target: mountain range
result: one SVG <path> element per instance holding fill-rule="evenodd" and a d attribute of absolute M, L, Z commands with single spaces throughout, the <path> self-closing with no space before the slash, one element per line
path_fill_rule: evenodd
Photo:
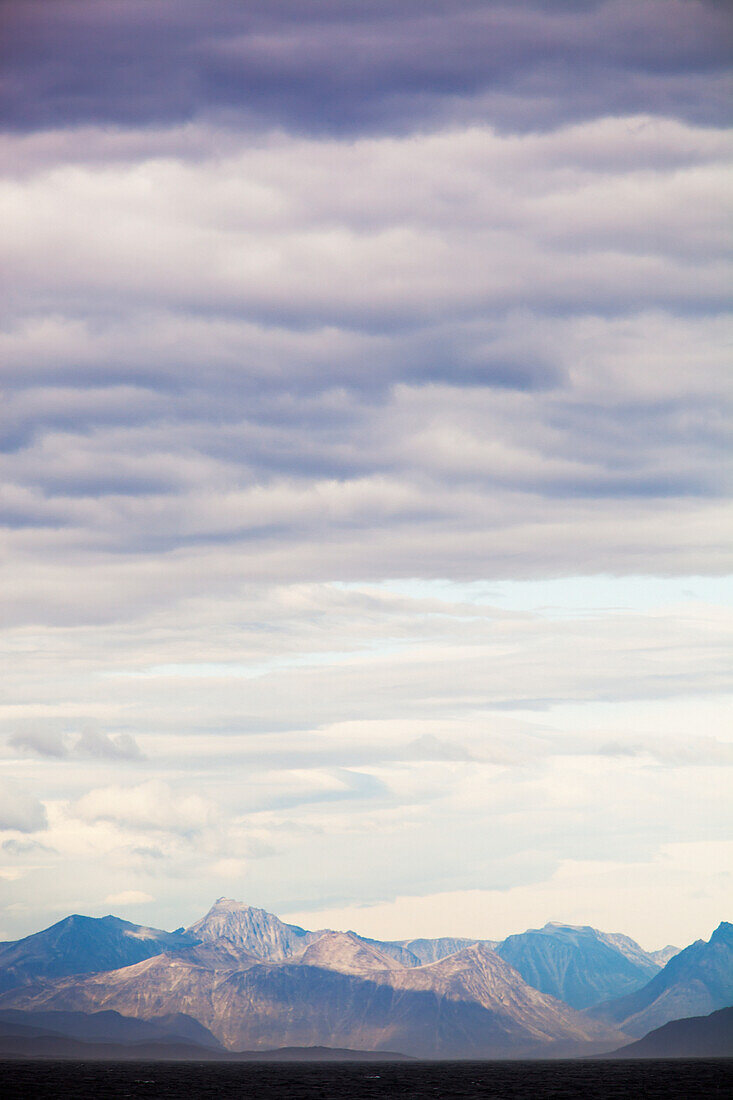
<path fill-rule="evenodd" d="M 225 1052 L 324 1047 L 366 1051 L 397 1051 L 417 1057 L 526 1057 L 610 1051 L 668 1020 L 733 1004 L 732 925 L 722 924 L 707 945 L 701 941 L 682 951 L 647 952 L 626 936 L 555 923 L 501 941 L 453 939 L 378 941 L 351 932 L 311 931 L 284 922 L 263 910 L 221 897 L 202 919 L 171 934 L 112 918 L 69 917 L 50 928 L 13 943 L 0 944 L 0 1029 L 16 1029 L 6 1042 L 34 1045 L 16 1033 L 18 1028 L 36 1028 L 38 1046 L 56 1042 L 40 1035 L 65 1035 L 70 1042 L 131 1042 L 179 1044 Z"/>
<path fill-rule="evenodd" d="M 677 954 L 642 988 L 630 994 L 604 1002 L 587 1011 L 595 1018 L 620 1027 L 626 1033 L 635 1037 L 641 1036 L 671 1020 L 705 1014 L 733 1005 L 733 924 L 723 921 L 708 941 L 699 940 Z"/>

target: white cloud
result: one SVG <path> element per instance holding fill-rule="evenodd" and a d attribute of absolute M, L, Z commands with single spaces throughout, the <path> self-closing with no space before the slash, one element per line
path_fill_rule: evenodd
<path fill-rule="evenodd" d="M 104 900 L 104 904 L 119 906 L 124 906 L 144 904 L 155 900 L 152 896 L 142 891 L 132 890 L 128 890 L 108 895 Z"/>
<path fill-rule="evenodd" d="M 152 779 L 135 786 L 110 786 L 89 791 L 75 804 L 74 813 L 85 821 L 109 821 L 131 829 L 148 830 L 178 833 L 195 833 L 213 821 L 216 815 L 214 807 L 200 795 L 175 791 L 161 780 Z"/>
<path fill-rule="evenodd" d="M 245 873 L 247 866 L 247 862 L 240 859 L 224 857 L 212 864 L 210 870 L 211 875 L 223 878 L 240 879 Z"/>
<path fill-rule="evenodd" d="M 0 830 L 18 831 L 24 833 L 31 833 L 45 828 L 47 822 L 46 811 L 41 802 L 22 786 L 10 779 L 0 778 Z"/>

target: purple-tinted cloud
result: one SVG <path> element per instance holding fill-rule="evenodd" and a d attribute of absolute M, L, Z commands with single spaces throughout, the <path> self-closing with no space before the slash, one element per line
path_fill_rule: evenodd
<path fill-rule="evenodd" d="M 342 0 L 306 4 L 283 0 L 179 0 L 114 1 L 24 0 L 4 5 L 5 124 L 18 130 L 101 123 L 126 126 L 181 122 L 214 113 L 243 125 L 322 133 L 397 131 L 472 118 L 510 129 L 544 129 L 572 119 L 649 112 L 716 124 L 726 118 L 725 68 L 729 61 L 730 19 L 723 5 L 699 0 L 604 0 L 592 3 L 487 3 L 483 0 L 403 0 L 398 4 L 373 0 L 355 6 Z"/>

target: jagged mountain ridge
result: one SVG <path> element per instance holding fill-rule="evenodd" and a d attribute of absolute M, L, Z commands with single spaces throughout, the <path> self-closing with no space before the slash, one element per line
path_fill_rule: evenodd
<path fill-rule="evenodd" d="M 84 918 L 97 940 L 110 936 L 116 945 L 123 924 L 127 940 L 144 944 L 144 958 L 113 970 L 99 971 L 96 949 L 94 973 L 72 976 L 63 970 L 54 981 L 46 966 L 27 967 L 21 977 L 26 985 L 0 997 L 0 1007 L 29 1011 L 116 1012 L 139 1020 L 188 1015 L 230 1049 L 323 1045 L 367 1049 L 398 1049 L 423 1056 L 498 1057 L 578 1050 L 590 1043 L 603 1050 L 618 1046 L 630 1032 L 618 1032 L 616 1021 L 580 1013 L 538 988 L 541 977 L 533 973 L 529 983 L 501 953 L 513 944 L 521 946 L 539 936 L 575 953 L 561 975 L 567 986 L 569 976 L 580 974 L 595 993 L 598 985 L 587 980 L 588 960 L 596 957 L 612 973 L 656 973 L 659 964 L 630 938 L 556 923 L 498 943 L 457 939 L 378 941 L 351 932 L 307 931 L 262 910 L 221 897 L 205 916 L 185 930 L 167 934 L 109 918 Z M 37 962 L 58 934 L 60 924 L 35 936 Z M 27 942 L 1 946 L 1 953 Z M 607 989 L 607 973 L 599 985 Z M 9 979 L 18 981 L 17 967 Z"/>
<path fill-rule="evenodd" d="M 589 1009 L 588 1013 L 596 1018 L 621 1027 L 629 1035 L 642 1036 L 672 1020 L 707 1014 L 733 1004 L 733 925 L 722 921 L 708 941 L 699 940 L 677 954 L 641 989 L 627 996 L 613 999 Z"/>
<path fill-rule="evenodd" d="M 216 951 L 245 952 L 264 961 L 295 959 L 329 930 L 311 931 L 284 922 L 271 913 L 227 898 L 219 898 L 206 915 L 186 929 L 171 933 L 132 924 L 115 917 L 96 918 L 73 916 L 25 939 L 0 945 L 0 991 L 41 978 L 116 968 L 168 951 L 182 950 L 200 943 L 216 945 Z M 349 932 L 363 944 L 369 945 L 404 966 L 416 967 L 442 959 L 477 942 L 494 949 L 501 949 L 503 945 L 493 940 L 444 937 L 398 941 L 380 941 Z M 645 952 L 627 937 L 602 933 L 592 930 L 597 938 L 614 943 L 614 950 L 644 959 L 653 970 L 659 968 L 653 953 Z M 562 989 L 551 984 L 540 991 L 562 996 Z M 528 969 L 523 976 L 533 985 L 535 976 Z M 568 928 L 561 925 L 549 925 L 545 928 Z"/>
<path fill-rule="evenodd" d="M 556 997 L 578 1009 L 582 1009 L 612 997 L 632 992 L 644 986 L 660 968 L 652 957 L 630 938 L 619 934 L 602 933 L 588 926 L 572 926 L 552 922 L 539 929 L 534 929 L 509 937 L 497 945 L 496 952 L 519 971 L 525 981 L 537 989 Z"/>
<path fill-rule="evenodd" d="M 206 915 L 187 929 L 186 934 L 193 941 L 202 943 L 225 940 L 261 959 L 277 961 L 293 957 L 303 952 L 309 943 L 320 936 L 323 932 L 311 932 L 296 926 L 287 924 L 265 910 L 246 905 L 229 898 L 223 897 L 218 899 Z"/>
<path fill-rule="evenodd" d="M 536 1054 L 561 1047 L 567 1050 L 593 1043 L 606 1049 L 619 1044 L 619 1034 L 584 1017 L 567 1006 L 527 986 L 518 974 L 490 949 L 476 945 L 428 966 L 407 968 L 393 962 L 389 969 L 348 973 L 299 961 L 262 962 L 246 957 L 238 968 L 221 958 L 218 965 L 202 964 L 200 947 L 160 956 L 114 972 L 64 979 L 7 993 L 1 1004 L 36 1011 L 115 1011 L 126 1016 L 157 1018 L 181 1011 L 195 1018 L 229 1049 L 263 1049 L 275 1046 L 334 1046 L 374 1050 L 397 1050 L 418 1056 L 477 1057 Z M 347 936 L 328 938 L 340 951 Z M 349 940 L 351 947 L 360 952 L 362 946 Z"/>

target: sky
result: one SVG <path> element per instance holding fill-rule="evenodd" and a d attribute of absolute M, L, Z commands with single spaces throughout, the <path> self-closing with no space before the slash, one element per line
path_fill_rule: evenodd
<path fill-rule="evenodd" d="M 3 586 L 0 718 L 0 940 L 27 935 L 75 911 L 169 928 L 190 924 L 225 894 L 310 927 L 348 928 L 382 938 L 443 935 L 496 938 L 553 920 L 629 933 L 650 949 L 704 937 L 733 913 L 730 427 L 730 8 L 710 0 L 130 0 L 8 0 L 2 7 L 0 424 Z"/>

